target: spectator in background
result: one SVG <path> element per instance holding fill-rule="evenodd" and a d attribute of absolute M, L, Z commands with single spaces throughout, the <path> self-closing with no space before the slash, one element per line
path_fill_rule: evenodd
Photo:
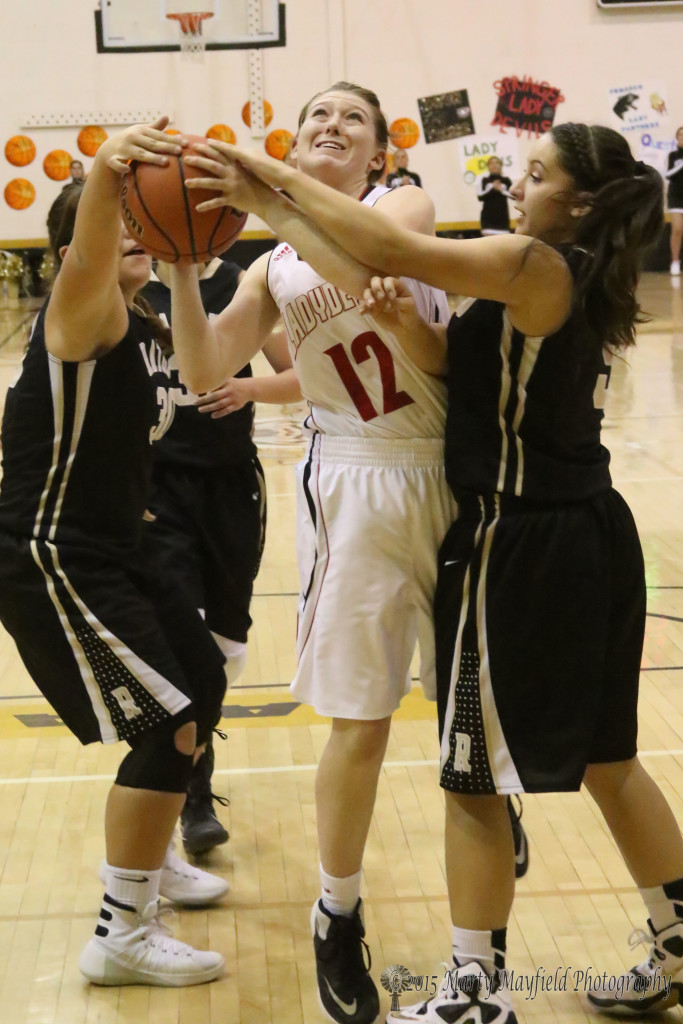
<path fill-rule="evenodd" d="M 681 276 L 680 261 L 681 245 L 683 241 L 683 125 L 676 132 L 677 148 L 669 153 L 666 177 L 668 181 L 667 198 L 667 208 L 671 221 L 671 259 L 670 272 L 673 277 Z"/>
<path fill-rule="evenodd" d="M 487 161 L 487 174 L 479 178 L 477 184 L 477 195 L 482 205 L 480 225 L 482 235 L 508 234 L 510 230 L 510 221 L 508 205 L 509 191 L 512 185 L 511 179 L 502 174 L 503 168 L 502 160 L 494 156 Z"/>
<path fill-rule="evenodd" d="M 79 160 L 73 160 L 70 165 L 69 169 L 71 178 L 71 183 L 78 181 L 83 182 L 85 179 L 85 173 L 83 163 Z"/>
<path fill-rule="evenodd" d="M 393 153 L 394 170 L 386 176 L 386 185 L 391 188 L 394 188 L 406 185 L 415 185 L 422 188 L 421 177 L 416 173 L 408 170 L 408 152 L 404 149 L 399 149 Z"/>

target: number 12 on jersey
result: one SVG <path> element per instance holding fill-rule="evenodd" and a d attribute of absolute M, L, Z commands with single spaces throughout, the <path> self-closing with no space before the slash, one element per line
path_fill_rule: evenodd
<path fill-rule="evenodd" d="M 394 365 L 391 351 L 375 332 L 368 331 L 361 334 L 355 338 L 351 346 L 351 354 L 357 366 L 369 359 L 371 351 L 377 359 L 382 384 L 383 400 L 383 408 L 380 412 L 375 408 L 343 344 L 339 343 L 324 351 L 331 358 L 340 377 L 361 418 L 366 422 L 382 414 L 386 415 L 414 402 L 410 395 L 403 390 L 397 391 Z"/>

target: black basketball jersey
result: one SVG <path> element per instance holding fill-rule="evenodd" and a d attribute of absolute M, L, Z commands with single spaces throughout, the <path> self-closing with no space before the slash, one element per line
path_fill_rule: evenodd
<path fill-rule="evenodd" d="M 235 412 L 215 420 L 208 414 L 199 412 L 195 404 L 196 396 L 183 385 L 179 377 L 175 356 L 169 359 L 176 404 L 176 411 L 172 426 L 154 448 L 154 460 L 168 464 L 180 464 L 206 468 L 237 463 L 256 455 L 256 448 L 252 440 L 254 413 L 253 403 L 249 403 Z M 235 294 L 241 269 L 238 265 L 216 259 L 209 265 L 207 274 L 200 279 L 200 292 L 204 308 L 209 317 L 217 315 L 225 309 Z M 171 325 L 171 292 L 158 278 L 153 278 L 141 292 L 156 312 Z M 252 377 L 252 371 L 249 364 L 235 376 Z"/>
<path fill-rule="evenodd" d="M 129 329 L 121 342 L 101 358 L 80 362 L 65 362 L 47 353 L 44 330 L 46 304 L 39 314 L 17 379 L 8 390 L 2 424 L 3 474 L 0 492 L 0 529 L 24 537 L 107 552 L 124 559 L 138 543 L 151 471 L 151 443 L 166 429 L 173 415 L 173 405 L 169 401 L 167 364 L 144 318 L 129 311 Z"/>
<path fill-rule="evenodd" d="M 601 445 L 600 430 L 610 370 L 606 356 L 583 334 L 573 314 L 558 332 L 546 337 L 527 337 L 510 325 L 504 304 L 489 300 L 467 300 L 453 316 L 448 327 L 448 378 L 449 400 L 446 431 L 446 473 L 453 493 L 502 494 L 543 502 L 570 502 L 596 495 L 610 487 L 609 452 Z"/>
<path fill-rule="evenodd" d="M 679 147 L 668 154 L 668 172 L 667 204 L 670 209 L 683 210 L 683 148 Z M 673 171 L 677 164 L 681 165 L 677 170 Z"/>

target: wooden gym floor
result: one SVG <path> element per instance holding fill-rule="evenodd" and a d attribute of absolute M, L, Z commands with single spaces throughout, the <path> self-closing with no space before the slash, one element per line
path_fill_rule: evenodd
<path fill-rule="evenodd" d="M 286 685 L 293 675 L 296 590 L 293 466 L 302 453 L 299 409 L 259 408 L 257 430 L 269 491 L 268 540 L 253 604 L 254 621 L 247 670 L 226 701 L 227 743 L 218 742 L 215 789 L 230 798 L 230 807 L 219 811 L 231 833 L 230 843 L 213 853 L 207 866 L 229 878 L 233 890 L 222 906 L 179 914 L 174 931 L 185 940 L 225 953 L 227 976 L 210 985 L 179 990 L 87 987 L 76 969 L 79 952 L 92 932 L 102 893 L 96 870 L 103 853 L 102 822 L 105 796 L 123 751 L 117 748 L 79 747 L 35 690 L 5 633 L 0 637 L 0 1020 L 5 1024 L 313 1024 L 323 1019 L 318 1007 L 308 917 L 318 890 L 314 798 L 314 770 L 328 734 L 327 722 L 292 702 Z M 640 528 L 647 562 L 649 612 L 641 694 L 641 755 L 683 822 L 683 323 L 681 293 L 665 275 L 648 275 L 643 283 L 643 301 L 656 318 L 641 331 L 639 347 L 614 366 L 604 437 L 613 454 L 614 480 L 631 505 Z M 584 995 L 589 971 L 614 974 L 643 959 L 645 950 L 629 951 L 629 932 L 646 924 L 639 896 L 591 800 L 584 794 L 524 798 L 524 821 L 531 842 L 531 867 L 519 885 L 508 940 L 508 966 L 539 991 L 516 995 L 519 1022 L 587 1023 L 601 1019 L 590 1012 Z M 414 975 L 435 976 L 449 953 L 449 924 L 442 850 L 442 799 L 437 780 L 438 748 L 434 712 L 416 686 L 395 716 L 364 866 L 364 895 L 373 974 L 377 982 L 385 965 L 402 964 Z M 0 309 L 0 394 L 16 371 L 31 311 Z M 383 1012 L 389 1009 L 389 995 L 381 989 Z M 404 1004 L 416 1000 L 410 991 L 401 997 Z M 550 991 L 541 991 L 543 979 L 551 979 Z M 667 1018 L 681 1020 L 680 1008 Z"/>

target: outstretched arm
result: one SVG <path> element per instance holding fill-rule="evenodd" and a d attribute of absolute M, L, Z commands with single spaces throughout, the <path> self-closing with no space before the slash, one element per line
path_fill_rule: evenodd
<path fill-rule="evenodd" d="M 197 403 L 200 412 L 210 414 L 213 419 L 220 418 L 240 409 L 249 402 L 259 402 L 269 404 L 286 404 L 300 401 L 302 397 L 295 371 L 293 370 L 283 329 L 276 328 L 263 346 L 262 351 L 275 372 L 267 376 L 245 377 L 233 377 L 220 387 L 198 398 Z"/>
<path fill-rule="evenodd" d="M 395 219 L 384 216 L 381 202 L 374 208 L 369 208 L 288 166 L 261 154 L 224 145 L 225 151 L 238 163 L 272 186 L 283 188 L 302 211 L 343 248 L 366 266 L 379 268 L 382 276 L 411 277 L 448 292 L 499 301 L 508 307 L 513 324 L 528 334 L 544 334 L 556 329 L 568 315 L 571 305 L 572 279 L 565 261 L 548 246 L 520 235 L 505 235 L 467 240 L 442 239 L 407 229 Z M 414 191 L 400 189 L 397 193 Z"/>
<path fill-rule="evenodd" d="M 80 361 L 90 358 L 115 345 L 125 333 L 127 322 L 125 303 L 118 282 L 121 253 L 122 221 L 119 195 L 122 177 L 129 170 L 128 161 L 132 159 L 153 164 L 168 163 L 168 154 L 180 154 L 182 146 L 163 132 L 169 118 L 163 117 L 149 125 L 138 125 L 128 128 L 107 140 L 99 149 L 79 202 L 72 239 L 63 257 L 63 264 L 57 276 L 46 315 L 46 340 L 49 352 L 65 360 Z"/>
<path fill-rule="evenodd" d="M 216 198 L 200 204 L 197 210 L 204 211 L 225 205 L 231 205 L 248 210 L 267 222 L 275 234 L 286 241 L 326 280 L 331 282 L 349 294 L 359 296 L 368 285 L 373 272 L 339 246 L 326 232 L 303 213 L 284 193 L 273 190 L 237 165 L 226 156 L 224 144 L 218 142 L 213 146 L 195 145 L 184 159 L 190 165 L 205 170 L 211 177 L 186 179 L 188 188 L 210 189 L 219 193 Z"/>
<path fill-rule="evenodd" d="M 209 319 L 204 310 L 195 266 L 170 266 L 170 281 L 172 308 L 173 343 L 180 376 L 187 387 L 198 395 L 217 388 L 247 364 L 262 347 L 279 319 L 279 311 L 267 289 L 266 277 L 269 253 L 265 253 L 253 263 L 241 281 L 232 301 L 218 317 Z"/>

